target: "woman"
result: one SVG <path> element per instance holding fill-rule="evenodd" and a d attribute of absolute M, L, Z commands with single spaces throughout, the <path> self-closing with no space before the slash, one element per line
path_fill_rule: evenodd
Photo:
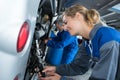
<path fill-rule="evenodd" d="M 108 26 L 103 25 L 101 22 L 99 13 L 95 10 L 93 9 L 89 10 L 83 6 L 81 5 L 75 5 L 69 8 L 65 11 L 63 19 L 68 31 L 69 31 L 71 35 L 79 35 L 89 40 L 91 40 L 91 50 L 90 50 L 92 54 L 91 55 L 91 59 L 93 60 L 97 58 L 97 62 L 92 66 L 92 73 L 89 79 L 90 80 L 117 80 L 118 74 L 117 75 L 118 68 L 118 64 L 120 52 L 120 32 Z M 59 67 L 49 67 L 45 68 L 44 72 L 49 73 L 47 72 L 52 72 L 48 75 L 53 75 L 45 78 L 40 78 L 43 80 L 70 80 L 66 78 L 67 75 L 64 75 L 60 76 L 59 73 L 63 68 L 62 69 Z M 71 70 L 72 68 L 73 74 L 74 74 L 76 70 L 75 68 L 77 67 L 78 68 L 82 64 L 75 64 L 74 67 L 70 68 Z M 63 71 L 65 72 L 68 71 L 67 69 Z M 57 73 L 53 73 L 53 72 L 57 72 Z M 59 74 L 57 74 L 58 72 Z M 71 74 L 72 76 L 72 73 Z"/>

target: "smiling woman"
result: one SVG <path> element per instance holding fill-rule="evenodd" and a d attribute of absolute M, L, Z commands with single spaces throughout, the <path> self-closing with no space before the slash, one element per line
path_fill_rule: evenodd
<path fill-rule="evenodd" d="M 92 9 L 92 10 L 87 9 L 84 7 L 80 5 L 76 5 L 71 7 L 66 10 L 64 16 L 65 16 L 64 19 L 67 23 L 66 25 L 68 29 L 69 32 L 73 35 L 81 35 L 83 37 L 92 41 L 92 53 L 93 57 L 97 57 L 101 60 L 97 62 L 100 64 L 96 64 L 93 68 L 93 71 L 90 79 L 108 79 L 108 80 L 110 79 L 115 80 L 115 77 L 116 73 L 111 73 L 109 73 L 110 72 L 111 72 L 111 69 L 108 67 L 115 68 L 116 68 L 116 70 L 113 72 L 116 72 L 117 69 L 117 64 L 118 64 L 119 57 L 113 57 L 113 55 L 111 55 L 112 57 L 112 58 L 108 58 L 108 56 L 106 57 L 109 59 L 104 59 L 105 55 L 106 53 L 103 52 L 105 52 L 109 50 L 110 50 L 110 52 L 108 52 L 109 55 L 114 53 L 114 52 L 118 52 L 114 54 L 115 55 L 120 55 L 120 51 L 119 53 L 120 45 L 119 47 L 120 37 L 117 35 L 120 35 L 120 31 L 119 33 L 118 31 L 106 26 L 106 27 L 103 25 L 101 25 L 100 17 L 98 12 L 97 11 Z M 104 71 L 104 67 L 105 65 L 108 69 L 105 71 L 108 72 L 108 73 L 109 74 L 103 74 L 107 76 L 112 75 L 111 77 L 105 77 L 101 75 L 97 75 L 95 74 L 100 74 L 100 72 L 104 72 L 105 73 Z M 118 49 L 118 50 L 115 49 L 111 47 L 108 48 L 107 46 L 109 45 L 110 47 L 110 45 L 114 47 L 117 47 Z M 100 66 L 101 64 L 101 70 L 96 70 L 98 65 Z M 101 59 L 102 60 L 104 60 L 104 63 L 105 63 L 110 66 L 107 66 L 104 64 L 103 65 Z M 114 65 L 110 65 L 114 63 L 117 63 L 113 66 Z M 106 35 L 111 35 L 111 37 L 109 37 Z M 113 60 L 113 58 L 116 59 L 117 60 Z M 109 63 L 109 61 L 111 62 L 112 60 L 112 63 Z M 69 24 L 73 24 L 72 26 Z M 113 51 L 112 53 L 111 51 L 112 49 Z M 113 45 L 116 44 L 117 46 Z M 78 26 L 75 25 L 78 24 Z M 112 34 L 117 34 L 115 35 Z M 103 48 L 104 46 L 104 50 Z"/>
<path fill-rule="evenodd" d="M 84 34 L 89 32 L 90 32 L 90 31 L 94 25 L 100 22 L 100 17 L 98 12 L 94 9 L 89 10 L 86 8 L 82 6 L 78 5 L 76 5 L 73 9 L 72 7 L 65 11 L 63 19 L 67 24 L 66 23 L 69 33 L 70 31 L 71 35 L 76 35 L 80 34 L 82 36 L 87 39 L 89 39 L 89 35 Z M 77 31 L 79 32 L 74 33 L 72 33 L 72 31 L 74 32 L 76 30 Z M 88 28 L 88 30 L 87 31 L 84 29 Z M 80 31 L 78 31 L 79 28 Z M 73 30 L 71 29 L 75 29 Z M 76 24 L 73 24 L 74 23 Z M 88 26 L 90 27 L 87 27 Z"/>

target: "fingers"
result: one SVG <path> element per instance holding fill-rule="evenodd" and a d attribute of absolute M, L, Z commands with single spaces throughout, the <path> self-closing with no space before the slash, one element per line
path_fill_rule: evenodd
<path fill-rule="evenodd" d="M 56 73 L 50 73 L 50 75 L 45 77 L 41 77 L 40 75 L 39 79 L 42 80 L 60 80 L 61 76 Z"/>
<path fill-rule="evenodd" d="M 40 72 L 38 72 L 38 77 L 40 78 L 42 76 Z"/>
<path fill-rule="evenodd" d="M 49 66 L 45 66 L 43 71 L 41 72 L 46 72 L 50 71 Z"/>
<path fill-rule="evenodd" d="M 56 68 L 57 67 L 51 66 L 45 66 L 43 72 L 55 72 Z"/>
<path fill-rule="evenodd" d="M 47 76 L 54 76 L 55 74 L 56 73 L 49 71 L 51 72 L 47 72 L 46 75 Z"/>
<path fill-rule="evenodd" d="M 46 78 L 41 77 L 40 80 L 52 80 L 51 77 L 44 77 Z"/>
<path fill-rule="evenodd" d="M 38 73 L 38 77 L 40 78 L 40 80 L 43 79 L 43 80 L 47 80 L 48 79 L 49 80 L 49 78 L 51 79 L 51 78 L 53 78 L 53 76 L 58 76 L 56 75 L 55 70 L 56 70 L 56 67 L 55 66 L 45 66 L 44 69 L 42 72 L 45 73 L 45 77 L 42 77 L 42 74 L 40 72 Z M 48 78 L 46 79 L 46 78 Z"/>
<path fill-rule="evenodd" d="M 49 76 L 55 76 L 57 74 L 53 72 L 47 72 L 46 74 L 47 78 Z M 42 77 L 41 73 L 39 71 L 38 76 L 41 77 Z"/>

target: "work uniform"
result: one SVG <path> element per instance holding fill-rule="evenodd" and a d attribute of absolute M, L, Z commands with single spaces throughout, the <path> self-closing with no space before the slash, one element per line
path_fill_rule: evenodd
<path fill-rule="evenodd" d="M 77 53 L 78 49 L 78 44 L 77 37 L 75 36 L 71 36 L 69 32 L 64 30 L 60 32 L 59 31 L 56 37 L 52 37 L 52 40 L 48 40 L 47 45 L 48 46 L 54 48 L 63 48 L 63 54 L 61 64 L 67 64 L 71 62 L 73 60 Z"/>
<path fill-rule="evenodd" d="M 116 80 L 116 78 L 115 78 L 117 74 L 116 75 L 118 68 L 118 64 L 120 52 L 120 32 L 116 30 L 115 29 L 108 26 L 105 26 L 100 23 L 96 25 L 95 26 L 90 33 L 91 34 L 89 36 L 91 41 L 91 45 L 90 49 L 89 49 L 92 54 L 90 55 L 85 46 L 83 45 L 81 46 L 79 54 L 76 59 L 77 60 L 74 60 L 71 64 L 67 65 L 63 65 L 57 66 L 56 72 L 63 76 L 65 76 L 60 79 L 62 80 L 66 78 L 66 80 L 70 80 L 65 77 L 66 76 L 71 76 L 83 74 L 91 67 L 92 68 L 92 73 L 89 79 L 90 80 Z M 92 62 L 92 67 L 91 65 L 91 61 L 95 62 L 94 63 L 94 65 Z"/>

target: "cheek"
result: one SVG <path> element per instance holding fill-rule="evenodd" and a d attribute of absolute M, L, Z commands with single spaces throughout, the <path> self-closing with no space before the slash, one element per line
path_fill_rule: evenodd
<path fill-rule="evenodd" d="M 72 26 L 72 28 L 74 31 L 75 32 L 79 30 L 80 29 L 78 23 L 74 23 Z"/>
<path fill-rule="evenodd" d="M 70 31 L 74 29 L 75 25 L 73 23 L 69 22 L 66 27 L 68 31 Z"/>
<path fill-rule="evenodd" d="M 64 30 L 67 30 L 67 27 L 64 27 Z"/>
<path fill-rule="evenodd" d="M 69 31 L 71 35 L 76 35 L 78 32 L 78 28 L 75 27 L 77 26 L 70 26 L 72 27 L 68 28 L 68 32 Z"/>

